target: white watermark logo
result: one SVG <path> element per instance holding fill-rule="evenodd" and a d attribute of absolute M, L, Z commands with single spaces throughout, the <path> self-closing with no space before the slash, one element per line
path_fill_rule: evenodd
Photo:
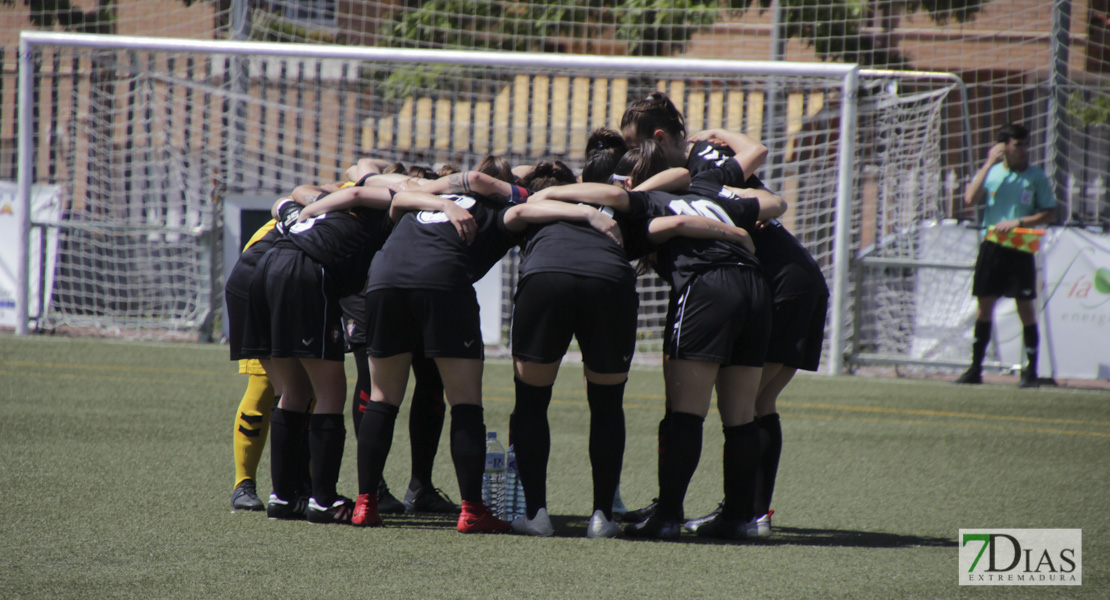
<path fill-rule="evenodd" d="M 1082 535 L 1080 529 L 960 529 L 959 534 L 959 585 L 1082 585 Z"/>

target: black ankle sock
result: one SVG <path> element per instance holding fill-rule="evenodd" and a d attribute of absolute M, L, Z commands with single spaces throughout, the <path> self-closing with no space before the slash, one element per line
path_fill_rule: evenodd
<path fill-rule="evenodd" d="M 747 521 L 751 519 L 755 500 L 755 483 L 760 454 L 759 424 L 755 421 L 745 424 L 723 428 L 725 438 L 723 459 L 725 499 L 722 514 L 723 518 Z"/>
<path fill-rule="evenodd" d="M 754 512 L 755 516 L 760 516 L 767 513 L 770 508 L 782 447 L 782 434 L 780 418 L 778 413 L 770 413 L 758 418 L 760 451 L 757 470 Z"/>
<path fill-rule="evenodd" d="M 432 358 L 414 357 L 412 366 L 415 382 L 410 411 L 409 428 L 411 455 L 411 475 L 409 489 L 433 489 L 432 472 L 445 419 L 445 406 L 442 380 Z"/>
<path fill-rule="evenodd" d="M 382 402 L 369 402 L 363 415 L 358 436 L 357 457 L 358 485 L 359 494 L 372 494 L 377 493 L 386 461 L 391 447 L 398 407 Z"/>
<path fill-rule="evenodd" d="M 319 504 L 326 507 L 335 501 L 338 495 L 336 489 L 344 450 L 346 431 L 344 425 L 344 416 L 340 413 L 335 414 L 312 414 L 309 420 L 309 443 L 311 455 L 313 496 Z"/>
<path fill-rule="evenodd" d="M 671 413 L 664 428 L 664 443 L 660 445 L 661 477 L 657 515 L 666 520 L 682 520 L 684 499 L 688 486 L 700 460 L 703 435 L 704 417 L 676 411 Z"/>
<path fill-rule="evenodd" d="M 593 500 L 593 510 L 602 510 L 606 518 L 612 519 L 613 500 L 618 486 L 622 467 L 626 436 L 624 415 L 622 406 L 625 383 L 610 385 L 604 385 L 587 382 L 587 396 L 591 413 L 589 445 L 589 453 L 592 469 L 594 495 Z"/>
<path fill-rule="evenodd" d="M 476 405 L 460 405 L 451 408 L 450 445 L 461 497 L 464 502 L 481 502 L 481 481 L 485 465 L 485 427 L 483 419 L 483 407 Z"/>
<path fill-rule="evenodd" d="M 513 437 L 519 476 L 525 495 L 528 517 L 534 518 L 539 509 L 546 506 L 546 483 L 547 469 L 550 453 L 550 431 L 547 413 L 552 394 L 553 386 L 532 386 L 514 378 L 516 396 L 512 420 Z"/>

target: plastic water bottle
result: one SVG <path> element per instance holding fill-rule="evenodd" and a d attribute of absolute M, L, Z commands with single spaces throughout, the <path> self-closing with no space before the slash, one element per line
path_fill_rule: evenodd
<path fill-rule="evenodd" d="M 486 444 L 486 459 L 482 482 L 482 501 L 491 512 L 499 518 L 504 519 L 506 510 L 505 500 L 506 494 L 505 482 L 506 472 L 506 453 L 504 448 L 498 440 L 496 432 L 488 432 Z"/>
<path fill-rule="evenodd" d="M 526 503 L 522 484 L 519 478 L 519 474 L 514 446 L 510 444 L 507 454 L 506 489 L 506 515 L 505 519 L 510 521 L 518 517 L 524 516 L 526 512 Z"/>

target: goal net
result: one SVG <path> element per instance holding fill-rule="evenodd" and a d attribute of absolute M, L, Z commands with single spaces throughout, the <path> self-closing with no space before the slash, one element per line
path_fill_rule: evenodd
<path fill-rule="evenodd" d="M 347 166 L 364 156 L 412 166 L 472 168 L 486 155 L 504 156 L 514 165 L 557 159 L 580 169 L 589 132 L 598 127 L 617 128 L 626 105 L 658 89 L 667 93 L 684 114 L 689 132 L 718 127 L 745 132 L 770 147 L 771 156 L 758 175 L 791 204 L 783 223 L 812 251 L 839 297 L 828 322 L 841 357 L 853 320 L 849 259 L 866 246 L 900 247 L 920 221 L 941 210 L 937 116 L 952 84 L 880 74 L 867 75 L 845 65 L 406 50 L 243 42 L 218 42 L 56 34 L 25 34 L 25 64 L 33 66 L 28 94 L 30 149 L 23 170 L 32 182 L 63 187 L 64 218 L 32 226 L 58 232 L 58 255 L 50 299 L 26 312 L 37 328 L 75 327 L 152 338 L 218 333 L 224 263 L 220 246 L 225 199 L 240 195 L 281 196 L 299 184 L 340 180 Z M 641 278 L 640 355 L 658 358 L 669 290 L 659 279 Z M 511 255 L 504 263 L 502 315 L 507 326 L 516 266 Z M 875 322 L 872 331 L 892 331 L 892 323 Z M 895 309 L 884 309 L 894 321 L 905 317 Z"/>

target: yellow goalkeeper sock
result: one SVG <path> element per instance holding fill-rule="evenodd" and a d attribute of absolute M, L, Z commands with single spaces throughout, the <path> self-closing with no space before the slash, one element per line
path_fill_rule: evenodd
<path fill-rule="evenodd" d="M 274 401 L 274 388 L 266 376 L 252 374 L 236 415 L 233 441 L 235 464 L 235 487 L 246 479 L 256 480 L 257 468 L 265 447 L 270 418 Z"/>

